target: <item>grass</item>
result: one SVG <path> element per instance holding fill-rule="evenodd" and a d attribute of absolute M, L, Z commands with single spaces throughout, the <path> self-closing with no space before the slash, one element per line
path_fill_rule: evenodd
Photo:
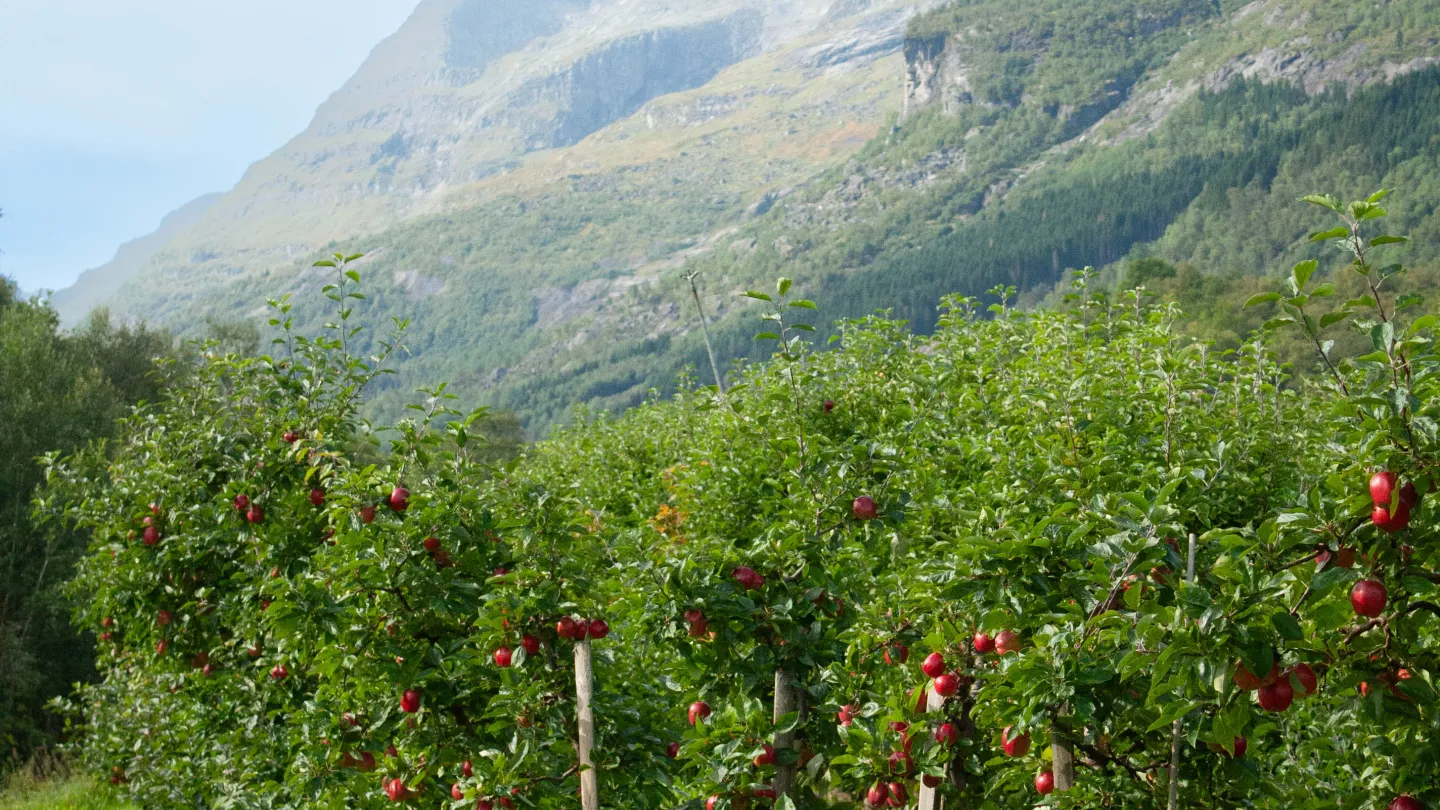
<path fill-rule="evenodd" d="M 0 779 L 0 810 L 124 810 L 133 806 L 121 800 L 98 779 L 74 766 L 66 758 L 54 755 L 42 748 L 25 763 Z"/>

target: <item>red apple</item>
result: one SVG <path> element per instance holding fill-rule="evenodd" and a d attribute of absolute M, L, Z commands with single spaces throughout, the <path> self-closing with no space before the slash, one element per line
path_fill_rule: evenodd
<path fill-rule="evenodd" d="M 361 753 L 360 761 L 358 766 L 361 771 L 372 771 L 376 766 L 376 762 L 373 752 L 366 751 Z"/>
<path fill-rule="evenodd" d="M 1289 708 L 1293 701 L 1294 694 L 1288 679 L 1281 679 L 1271 684 L 1263 686 L 1257 691 L 1257 700 L 1262 709 L 1269 712 L 1282 712 Z"/>
<path fill-rule="evenodd" d="M 947 746 L 954 745 L 959 739 L 959 733 L 957 728 L 953 723 L 946 722 L 937 727 L 934 734 L 936 741 L 941 744 Z"/>
<path fill-rule="evenodd" d="M 764 577 L 753 569 L 747 566 L 738 566 L 732 573 L 732 577 L 747 590 L 757 590 L 763 588 L 765 582 Z"/>
<path fill-rule="evenodd" d="M 1394 489 L 1397 482 L 1397 476 L 1394 472 L 1380 471 L 1371 476 L 1369 488 L 1373 503 L 1377 506 L 1389 507 Z"/>
<path fill-rule="evenodd" d="M 666 757 L 672 759 L 677 759 L 680 748 L 680 744 L 676 741 L 672 741 L 666 746 L 665 753 Z"/>
<path fill-rule="evenodd" d="M 1371 618 L 1378 617 L 1384 610 L 1388 595 L 1385 586 L 1377 580 L 1361 580 L 1353 586 L 1350 596 L 1352 607 L 1357 615 Z"/>
<path fill-rule="evenodd" d="M 325 500 L 325 490 L 322 488 L 311 488 L 309 495 L 309 500 L 312 505 L 318 507 L 323 505 Z"/>
<path fill-rule="evenodd" d="M 976 632 L 972 640 L 974 648 L 977 653 L 987 653 L 992 652 L 995 648 L 995 641 L 989 634 L 982 632 Z"/>
<path fill-rule="evenodd" d="M 1291 668 L 1288 674 L 1293 676 L 1296 681 L 1301 685 L 1301 691 L 1299 696 L 1302 700 L 1312 695 L 1317 691 L 1318 681 L 1316 675 L 1311 667 L 1306 663 L 1300 663 Z"/>
<path fill-rule="evenodd" d="M 959 685 L 959 679 L 953 674 L 945 673 L 933 679 L 933 691 L 943 697 L 949 697 L 953 695 L 958 691 Z"/>
<path fill-rule="evenodd" d="M 902 665 L 908 660 L 909 646 L 897 642 L 886 646 L 883 657 L 887 665 Z M 892 651 L 896 654 L 892 657 Z"/>
<path fill-rule="evenodd" d="M 441 544 L 437 537 L 430 536 L 425 538 L 422 544 L 426 551 L 432 554 L 438 553 L 441 549 Z"/>
<path fill-rule="evenodd" d="M 847 727 L 851 725 L 858 711 L 858 707 L 852 704 L 845 704 L 837 713 L 837 718 L 840 724 Z"/>
<path fill-rule="evenodd" d="M 872 497 L 867 495 L 863 495 L 856 498 L 852 504 L 852 512 L 855 518 L 866 521 L 872 520 L 876 518 L 878 514 L 878 508 L 876 503 Z"/>
<path fill-rule="evenodd" d="M 102 627 L 109 628 L 113 626 L 113 617 L 109 616 L 105 616 L 102 621 Z"/>
<path fill-rule="evenodd" d="M 1336 551 L 1332 557 L 1332 565 L 1340 568 L 1353 569 L 1355 558 L 1355 550 L 1351 548 L 1341 548 Z"/>
<path fill-rule="evenodd" d="M 460 784 L 458 782 L 453 784 L 450 792 L 453 799 L 458 800 L 464 799 L 464 792 Z"/>
<path fill-rule="evenodd" d="M 1055 788 L 1055 781 L 1053 771 L 1046 770 L 1039 773 L 1035 778 L 1034 783 L 1037 793 L 1043 795 L 1047 795 L 1053 792 Z"/>
<path fill-rule="evenodd" d="M 696 701 L 689 705 L 688 713 L 689 721 L 692 726 L 697 725 L 698 722 L 706 719 L 711 715 L 712 710 L 708 703 L 704 701 Z"/>
<path fill-rule="evenodd" d="M 755 767 L 763 767 L 769 765 L 774 764 L 775 760 L 774 748 L 770 745 L 766 744 L 763 748 L 762 752 L 754 757 L 752 762 Z"/>
<path fill-rule="evenodd" d="M 1408 527 L 1408 522 L 1410 515 L 1410 506 L 1403 500 L 1397 504 L 1392 512 L 1385 506 L 1376 506 L 1372 513 L 1372 521 L 1376 527 L 1384 531 L 1392 533 L 1401 531 Z"/>
<path fill-rule="evenodd" d="M 756 798 L 771 799 L 776 799 L 777 794 L 773 787 L 761 787 L 759 788 L 755 788 L 753 794 Z"/>
<path fill-rule="evenodd" d="M 376 517 L 376 507 L 372 505 L 366 505 L 359 508 L 359 514 L 363 523 L 368 524 L 373 523 Z"/>
<path fill-rule="evenodd" d="M 261 653 L 261 648 L 257 645 L 253 645 L 248 648 L 247 652 L 251 658 L 257 658 Z"/>
<path fill-rule="evenodd" d="M 243 493 L 236 496 L 233 501 L 233 506 L 236 511 L 243 512 L 246 510 L 249 504 L 249 497 Z"/>
<path fill-rule="evenodd" d="M 172 616 L 170 612 L 162 609 L 157 614 L 156 623 L 160 626 L 166 626 L 171 622 Z"/>
<path fill-rule="evenodd" d="M 1407 481 L 1401 488 L 1398 500 L 1401 505 L 1412 508 L 1419 505 L 1420 497 L 1413 483 Z"/>
<path fill-rule="evenodd" d="M 278 664 L 270 670 L 269 674 L 272 679 L 277 680 L 282 680 L 288 677 L 288 671 L 283 664 Z"/>
<path fill-rule="evenodd" d="M 393 488 L 388 500 L 388 504 L 393 511 L 400 512 L 404 512 L 408 507 L 409 495 L 411 494 L 403 487 L 397 486 Z"/>
<path fill-rule="evenodd" d="M 536 655 L 540 647 L 540 640 L 536 637 L 526 633 L 521 640 L 521 645 L 525 650 L 528 655 Z"/>
<path fill-rule="evenodd" d="M 402 694 L 400 704 L 403 712 L 410 713 L 415 713 L 419 711 L 421 704 L 421 695 L 417 690 L 411 689 L 407 689 Z"/>
<path fill-rule="evenodd" d="M 386 794 L 392 802 L 396 802 L 404 800 L 407 795 L 406 787 L 401 779 L 396 778 L 386 782 L 384 786 Z"/>
<path fill-rule="evenodd" d="M 259 524 L 263 522 L 265 514 L 262 506 L 258 504 L 252 504 L 249 508 L 245 515 L 247 522 L 254 524 Z"/>
<path fill-rule="evenodd" d="M 214 673 L 215 669 L 214 665 L 207 662 L 201 668 L 201 672 L 204 677 L 212 677 Z"/>
<path fill-rule="evenodd" d="M 708 797 L 705 804 L 706 810 L 715 810 L 720 798 L 718 795 L 713 795 Z"/>
<path fill-rule="evenodd" d="M 825 400 L 822 407 L 824 413 L 829 413 L 833 411 L 835 404 L 833 400 Z"/>
<path fill-rule="evenodd" d="M 462 762 L 461 768 L 462 776 L 466 778 L 472 778 L 474 774 L 472 760 L 466 760 Z"/>
<path fill-rule="evenodd" d="M 1424 810 L 1424 806 L 1422 803 L 1408 795 L 1402 795 L 1393 799 L 1388 806 L 1388 810 Z"/>
<path fill-rule="evenodd" d="M 168 641 L 163 639 L 156 644 L 156 651 L 157 655 L 164 655 L 168 648 Z"/>
<path fill-rule="evenodd" d="M 602 639 L 608 636 L 610 629 L 607 622 L 599 618 L 590 620 L 588 627 L 590 637 L 596 639 Z"/>
<path fill-rule="evenodd" d="M 512 652 L 510 648 L 502 646 L 498 648 L 494 651 L 493 656 L 496 665 L 502 668 L 507 668 L 511 666 L 512 660 Z"/>
<path fill-rule="evenodd" d="M 282 436 L 283 440 L 288 443 L 293 444 L 298 441 L 299 435 L 294 431 L 285 431 Z"/>
<path fill-rule="evenodd" d="M 1280 676 L 1278 664 L 1273 664 L 1270 673 L 1263 679 L 1256 676 L 1245 667 L 1243 663 L 1238 663 L 1232 676 L 1233 680 L 1239 688 L 1245 691 L 1251 691 L 1276 682 Z"/>
<path fill-rule="evenodd" d="M 877 782 L 867 791 L 866 798 L 866 803 L 872 807 L 880 807 L 884 805 L 888 797 L 888 791 L 885 786 Z"/>
<path fill-rule="evenodd" d="M 1004 754 L 1009 757 L 1022 757 L 1030 750 L 1031 742 L 1030 735 L 1026 733 L 1012 737 L 1011 733 L 1014 725 L 1005 727 L 1002 731 L 1001 741 Z"/>
<path fill-rule="evenodd" d="M 934 678 L 944 673 L 946 668 L 943 656 L 937 652 L 932 652 L 926 657 L 922 663 L 922 671 L 929 677 Z"/>
<path fill-rule="evenodd" d="M 556 628 L 557 635 L 561 638 L 566 639 L 574 637 L 576 630 L 577 623 L 572 617 L 564 616 L 557 621 Z"/>
<path fill-rule="evenodd" d="M 906 803 L 908 798 L 906 789 L 904 784 L 899 782 L 891 782 L 888 786 L 888 792 L 889 796 L 887 804 L 892 807 L 903 807 Z"/>
<path fill-rule="evenodd" d="M 394 758 L 398 758 L 398 752 L 394 745 L 391 745 L 386 747 L 385 753 L 387 757 Z"/>
<path fill-rule="evenodd" d="M 1002 630 L 994 639 L 995 650 L 1002 656 L 1011 652 L 1015 652 L 1021 649 L 1022 644 L 1017 633 L 1011 630 Z"/>
<path fill-rule="evenodd" d="M 705 638 L 708 634 L 708 624 L 704 616 L 698 611 L 689 611 L 685 614 L 688 620 L 692 612 L 698 617 L 691 621 L 689 626 L 688 635 L 695 638 Z"/>
<path fill-rule="evenodd" d="M 148 546 L 153 546 L 157 544 L 161 538 L 159 530 L 153 526 L 148 526 L 143 531 L 143 543 Z"/>

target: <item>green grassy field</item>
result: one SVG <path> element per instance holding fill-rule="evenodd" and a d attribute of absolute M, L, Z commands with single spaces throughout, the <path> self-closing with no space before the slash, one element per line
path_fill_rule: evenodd
<path fill-rule="evenodd" d="M 87 777 L 76 775 L 63 780 L 39 782 L 12 782 L 0 794 L 0 807 L 4 810 L 117 810 L 131 806 L 117 799 L 102 785 Z"/>

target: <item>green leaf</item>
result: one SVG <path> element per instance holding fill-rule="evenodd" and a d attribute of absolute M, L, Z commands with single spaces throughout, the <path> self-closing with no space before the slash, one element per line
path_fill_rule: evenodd
<path fill-rule="evenodd" d="M 1311 194 L 1299 198 L 1300 201 L 1327 208 L 1339 214 L 1341 206 L 1338 200 L 1333 196 L 1326 194 Z"/>
<path fill-rule="evenodd" d="M 760 292 L 751 290 L 747 290 L 744 294 L 745 296 L 756 299 L 766 301 L 772 301 L 772 298 L 767 294 Z"/>
<path fill-rule="evenodd" d="M 1408 242 L 1408 237 L 1389 235 L 1381 235 L 1373 238 L 1369 241 L 1370 247 L 1375 247 L 1392 244 L 1398 244 Z"/>
<path fill-rule="evenodd" d="M 1318 267 L 1318 261 L 1312 259 L 1300 262 L 1293 267 L 1291 276 L 1297 291 L 1302 290 Z"/>
<path fill-rule="evenodd" d="M 1343 311 L 1336 311 L 1322 315 L 1319 321 L 1320 328 L 1323 329 L 1350 317 L 1350 313 Z"/>
<path fill-rule="evenodd" d="M 782 277 L 777 280 L 776 288 L 778 295 L 783 296 L 787 294 L 792 285 L 792 281 L 790 278 Z"/>
<path fill-rule="evenodd" d="M 797 299 L 789 303 L 790 307 L 810 309 L 817 309 L 817 306 L 812 301 L 805 299 Z"/>
<path fill-rule="evenodd" d="M 1315 242 L 1348 237 L 1350 233 L 1349 227 L 1339 226 L 1336 227 L 1325 231 L 1314 232 L 1309 235 L 1309 241 Z"/>
<path fill-rule="evenodd" d="M 1282 296 L 1280 293 L 1271 291 L 1254 295 L 1245 302 L 1242 308 L 1247 308 L 1280 300 Z"/>
<path fill-rule="evenodd" d="M 1391 194 L 1391 189 L 1380 189 L 1375 192 L 1366 199 L 1366 202 L 1372 204 L 1378 203 L 1387 197 Z"/>
<path fill-rule="evenodd" d="M 1282 638 L 1291 641 L 1298 641 L 1303 640 L 1304 636 L 1301 628 L 1296 619 L 1287 612 L 1280 612 L 1272 615 L 1271 620 L 1272 625 Z"/>
<path fill-rule="evenodd" d="M 780 340 L 780 335 L 769 332 L 763 332 L 755 335 L 756 340 L 768 339 L 775 340 Z"/>

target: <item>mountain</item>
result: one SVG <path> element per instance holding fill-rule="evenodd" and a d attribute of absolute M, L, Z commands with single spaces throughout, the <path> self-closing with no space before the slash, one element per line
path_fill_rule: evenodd
<path fill-rule="evenodd" d="M 72 286 L 53 293 L 49 301 L 66 323 L 75 324 L 94 308 L 108 305 L 109 301 L 123 290 L 128 282 L 156 259 L 169 242 L 190 227 L 222 198 L 221 193 L 210 193 L 193 200 L 164 217 L 155 231 L 120 245 L 112 259 L 104 265 L 84 271 Z"/>
<path fill-rule="evenodd" d="M 751 356 L 756 314 L 737 293 L 786 275 L 821 306 L 821 321 L 889 306 L 923 330 L 934 326 L 938 297 L 1012 284 L 1037 301 L 1073 268 L 1094 264 L 1112 282 L 1139 258 L 1217 279 L 1258 274 L 1309 250 L 1302 239 L 1314 216 L 1288 202 L 1312 190 L 1362 194 L 1389 183 L 1405 190 L 1391 210 L 1406 231 L 1439 236 L 1436 131 L 1440 131 L 1440 0 L 1385 0 L 1362 7 L 1314 0 L 969 0 L 941 5 L 867 0 L 425 0 L 293 141 L 251 168 L 240 183 L 129 274 L 110 304 L 192 330 L 208 315 L 260 317 L 256 301 L 295 292 L 301 328 L 323 322 L 313 294 L 328 276 L 309 264 L 328 251 L 364 252 L 365 319 L 410 318 L 400 369 L 371 407 L 395 414 L 416 386 L 446 379 L 462 396 L 517 410 L 533 433 L 562 418 L 571 404 L 623 408 L 670 384 L 684 366 L 707 369 L 686 274 L 697 273 L 717 350 L 725 359 Z M 83 278 L 71 298 L 98 301 Z M 1419 244 L 1409 258 L 1433 259 Z"/>

